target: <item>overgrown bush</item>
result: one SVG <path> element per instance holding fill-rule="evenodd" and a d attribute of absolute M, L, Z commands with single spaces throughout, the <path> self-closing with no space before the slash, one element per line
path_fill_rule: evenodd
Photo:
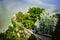
<path fill-rule="evenodd" d="M 39 27 L 38 24 L 37 24 L 35 29 L 37 29 L 37 31 L 41 31 L 42 33 L 45 33 L 45 34 L 52 34 L 54 31 L 55 30 L 55 26 L 56 26 L 57 20 L 59 19 L 57 17 L 56 15 L 53 15 L 51 16 L 48 13 L 44 12 L 42 14 L 40 14 Z M 38 22 L 37 22 L 38 23 Z M 37 28 L 38 27 L 38 28 Z"/>

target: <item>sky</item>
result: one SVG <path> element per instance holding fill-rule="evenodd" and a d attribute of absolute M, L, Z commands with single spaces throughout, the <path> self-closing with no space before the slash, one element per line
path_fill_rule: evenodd
<path fill-rule="evenodd" d="M 24 13 L 26 13 L 28 10 L 28 8 L 33 7 L 38 7 L 45 8 L 45 10 L 52 14 L 53 13 L 59 13 L 60 11 L 60 0 L 0 0 L 0 27 L 1 29 L 0 30 L 4 30 L 1 28 L 5 27 L 6 29 L 5 25 L 6 26 L 10 24 L 10 17 L 17 13 L 17 12 L 22 11 Z"/>
<path fill-rule="evenodd" d="M 7 10 L 9 13 L 17 13 L 18 11 L 26 12 L 28 10 L 28 8 L 32 7 L 32 6 L 38 6 L 39 7 L 45 8 L 48 12 L 59 12 L 60 11 L 60 0 L 0 0 L 1 3 L 0 5 L 3 7 L 4 6 L 4 8 L 2 8 L 4 10 L 5 7 L 5 10 Z M 3 6 L 2 5 L 3 5 Z M 10 15 L 11 15 L 11 14 Z"/>
<path fill-rule="evenodd" d="M 19 11 L 27 12 L 25 11 L 27 11 L 29 7 L 36 6 L 43 7 L 44 8 L 49 12 L 59 12 L 60 10 L 60 0 L 0 0 L 0 1 L 2 4 L 0 5 L 4 5 L 6 11 L 7 9 L 9 13 L 11 13 L 9 12 L 15 13 Z"/>

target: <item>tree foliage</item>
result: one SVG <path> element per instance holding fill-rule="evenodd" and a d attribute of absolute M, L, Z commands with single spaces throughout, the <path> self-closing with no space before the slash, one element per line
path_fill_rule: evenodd
<path fill-rule="evenodd" d="M 22 12 L 18 12 L 16 15 L 16 20 L 19 22 L 21 22 L 23 17 L 24 17 L 24 14 Z"/>
<path fill-rule="evenodd" d="M 56 25 L 56 23 L 58 18 L 56 18 L 56 16 L 51 16 L 48 13 L 44 13 L 45 12 L 45 9 L 44 8 L 34 7 L 28 9 L 28 12 L 26 14 L 24 14 L 22 12 L 19 12 L 16 14 L 16 20 L 13 19 L 11 19 L 12 25 L 9 26 L 5 33 L 0 33 L 0 40 L 36 40 L 35 36 L 31 35 L 31 37 L 29 39 L 26 38 L 26 35 L 27 33 L 26 33 L 27 31 L 25 33 L 25 30 L 24 27 L 29 28 L 29 29 L 35 28 L 37 31 L 41 31 L 43 33 L 49 34 L 52 33 L 54 30 Z M 36 25 L 34 25 L 36 23 L 36 21 L 38 21 Z M 39 23 L 39 25 L 38 24 Z M 32 38 L 32 37 L 34 37 Z M 39 20 L 39 21 L 38 20 Z"/>
<path fill-rule="evenodd" d="M 36 25 L 36 29 L 39 29 L 36 31 L 41 31 L 43 33 L 48 34 L 52 34 L 54 32 L 55 28 L 58 18 L 55 16 L 54 15 L 50 16 L 48 13 L 44 12 L 45 13 L 40 14 L 40 19 L 39 24 L 40 24 L 38 28 L 37 27 Z M 37 25 L 38 25 L 38 24 L 37 23 Z"/>
<path fill-rule="evenodd" d="M 44 11 L 46 10 L 43 8 L 35 7 L 31 7 L 33 8 L 29 8 L 28 13 L 33 14 L 39 14 L 43 12 Z"/>
<path fill-rule="evenodd" d="M 31 9 L 30 7 L 27 13 L 27 14 L 24 15 L 20 12 L 16 14 L 16 16 L 18 20 L 16 21 L 19 21 L 23 23 L 26 28 L 33 28 L 35 21 L 36 23 L 37 18 L 41 19 L 40 18 L 40 14 L 44 11 L 45 11 L 45 9 L 37 7 L 32 7 Z"/>

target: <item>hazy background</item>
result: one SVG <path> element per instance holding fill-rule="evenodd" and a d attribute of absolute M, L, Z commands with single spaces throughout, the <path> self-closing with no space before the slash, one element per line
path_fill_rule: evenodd
<path fill-rule="evenodd" d="M 11 24 L 10 20 L 11 16 L 12 16 L 18 12 L 21 11 L 25 13 L 28 9 L 28 8 L 36 6 L 45 8 L 48 12 L 52 14 L 53 13 L 60 13 L 60 0 L 0 0 L 0 32 L 3 32 L 9 27 L 7 26 Z"/>

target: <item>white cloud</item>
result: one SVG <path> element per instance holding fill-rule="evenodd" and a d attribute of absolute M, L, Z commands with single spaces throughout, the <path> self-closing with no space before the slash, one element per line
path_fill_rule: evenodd
<path fill-rule="evenodd" d="M 49 4 L 42 1 L 44 0 L 25 0 L 26 2 L 31 4 L 38 5 L 41 7 L 45 8 L 48 12 L 52 12 L 56 9 L 56 5 L 52 4 Z"/>
<path fill-rule="evenodd" d="M 28 3 L 33 4 L 43 4 L 43 2 L 39 0 L 24 0 Z"/>
<path fill-rule="evenodd" d="M 23 12 L 26 12 L 28 8 L 33 6 L 39 6 L 39 7 L 42 7 L 45 8 L 48 12 L 53 12 L 55 10 L 55 7 L 56 5 L 53 5 L 53 4 L 48 4 L 44 2 L 42 0 L 23 0 L 24 2 L 21 2 L 22 1 L 18 2 L 19 0 L 5 0 L 4 2 L 5 2 L 6 9 L 9 10 L 9 12 L 15 13 L 19 11 L 23 11 Z M 26 2 L 24 3 L 24 2 Z M 17 2 L 16 2 L 17 1 Z"/>

